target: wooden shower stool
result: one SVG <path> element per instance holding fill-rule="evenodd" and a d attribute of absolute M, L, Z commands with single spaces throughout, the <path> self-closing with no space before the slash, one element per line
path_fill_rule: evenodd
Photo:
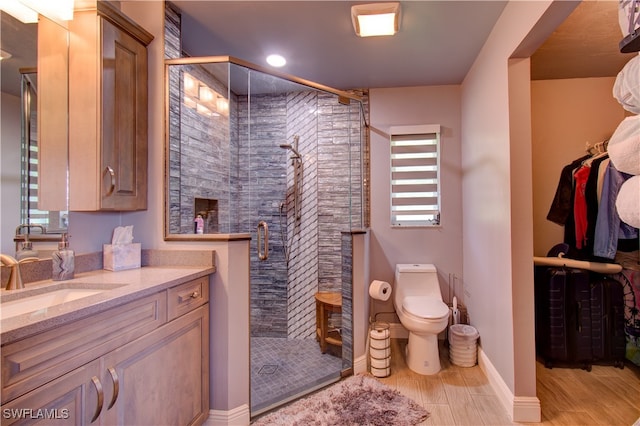
<path fill-rule="evenodd" d="M 319 342 L 322 354 L 326 352 L 327 346 L 329 344 L 342 347 L 342 340 L 339 331 L 335 329 L 329 330 L 329 318 L 330 314 L 340 314 L 342 307 L 342 298 L 340 293 L 332 292 L 319 292 L 315 294 L 316 306 L 316 338 Z"/>

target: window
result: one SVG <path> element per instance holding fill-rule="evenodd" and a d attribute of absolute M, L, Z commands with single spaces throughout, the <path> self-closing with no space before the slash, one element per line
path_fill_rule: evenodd
<path fill-rule="evenodd" d="M 391 226 L 396 227 L 403 227 L 412 226 L 417 227 L 436 226 L 440 224 L 440 164 L 439 155 L 440 125 L 423 125 L 421 126 L 407 126 L 391 127 L 390 131 L 391 137 L 390 143 L 391 155 Z"/>

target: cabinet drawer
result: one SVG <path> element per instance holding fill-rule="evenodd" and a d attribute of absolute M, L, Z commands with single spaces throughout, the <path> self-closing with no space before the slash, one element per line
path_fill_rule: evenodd
<path fill-rule="evenodd" d="M 101 356 L 110 351 L 148 333 L 166 323 L 167 314 L 166 293 L 161 292 L 91 316 L 81 319 L 7 345 L 2 347 L 2 399 L 3 403 L 27 392 Z"/>
<path fill-rule="evenodd" d="M 182 315 L 208 302 L 209 298 L 209 277 L 207 276 L 173 287 L 168 290 L 168 317 L 169 321 Z"/>

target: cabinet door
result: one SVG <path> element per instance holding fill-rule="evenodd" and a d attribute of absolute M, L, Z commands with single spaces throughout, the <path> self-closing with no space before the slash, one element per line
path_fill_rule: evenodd
<path fill-rule="evenodd" d="M 147 61 L 147 51 L 144 45 L 127 33 L 121 30 L 106 20 L 102 18 L 102 145 L 101 149 L 103 181 L 101 187 L 101 209 L 140 210 L 147 207 Z"/>
<path fill-rule="evenodd" d="M 105 409 L 103 422 L 110 425 L 181 425 L 202 424 L 208 416 L 209 406 L 208 325 L 208 314 L 209 304 L 206 304 L 182 316 L 144 337 L 122 347 L 104 357 L 103 381 L 110 384 L 105 384 Z"/>
<path fill-rule="evenodd" d="M 6 404 L 2 405 L 2 425 L 83 425 L 98 424 L 99 415 L 103 408 L 104 393 L 102 383 L 99 379 L 99 361 L 94 361 L 81 367 Z"/>

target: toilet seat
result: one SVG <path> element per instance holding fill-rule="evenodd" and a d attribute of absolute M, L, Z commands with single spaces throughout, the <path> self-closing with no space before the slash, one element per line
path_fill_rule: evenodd
<path fill-rule="evenodd" d="M 449 308 L 443 301 L 436 298 L 425 296 L 409 296 L 404 298 L 402 305 L 403 309 L 408 316 L 420 320 L 437 320 L 449 315 Z"/>

